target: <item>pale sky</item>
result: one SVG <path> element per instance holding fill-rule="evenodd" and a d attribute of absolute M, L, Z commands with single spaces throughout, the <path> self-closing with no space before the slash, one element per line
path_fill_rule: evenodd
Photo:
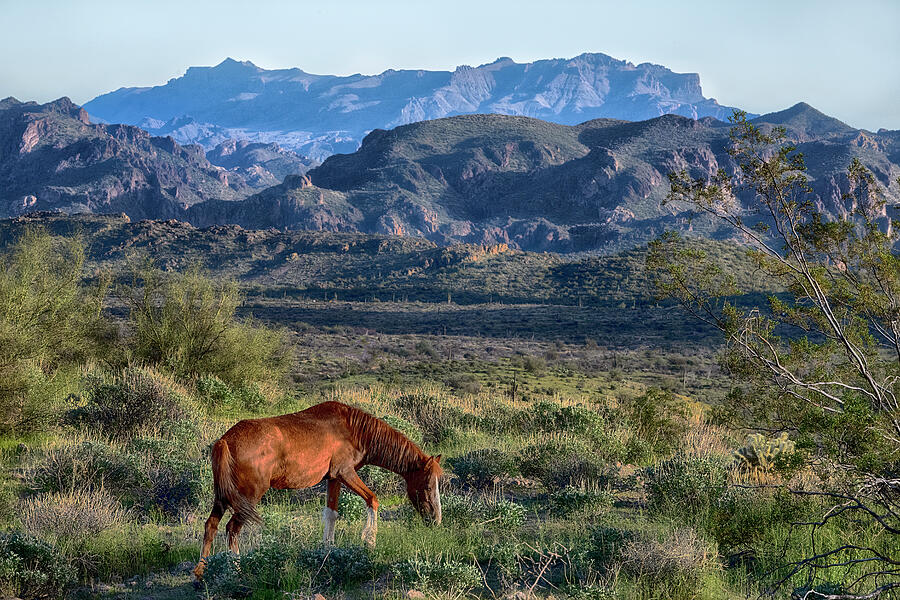
<path fill-rule="evenodd" d="M 584 52 L 601 52 L 636 63 L 653 62 L 679 72 L 699 72 L 705 96 L 758 113 L 772 112 L 803 101 L 856 127 L 900 129 L 900 0 L 787 0 L 721 1 L 560 0 L 497 2 L 486 0 L 457 0 L 453 2 L 350 0 L 303 1 L 77 0 L 0 0 L 0 95 L 44 102 L 65 95 L 78 103 L 123 86 L 155 86 L 184 73 L 187 67 L 218 64 L 227 56 L 269 68 L 298 67 L 310 73 L 330 74 L 377 73 L 389 68 L 451 69 L 460 64 L 478 65 L 506 55 L 521 63 L 543 58 L 568 58 Z"/>

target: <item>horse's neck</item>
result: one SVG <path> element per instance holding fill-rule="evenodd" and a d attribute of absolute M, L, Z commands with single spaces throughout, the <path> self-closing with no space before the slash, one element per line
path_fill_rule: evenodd
<path fill-rule="evenodd" d="M 350 408 L 348 414 L 348 425 L 358 445 L 366 452 L 362 462 L 386 469 L 399 474 L 403 474 L 423 468 L 428 459 L 427 455 L 405 436 L 374 417 L 362 411 Z"/>
<path fill-rule="evenodd" d="M 398 474 L 405 474 L 423 468 L 428 456 L 408 440 L 399 440 L 404 444 L 387 446 L 376 442 L 368 445 L 364 459 L 365 463 L 380 467 Z"/>

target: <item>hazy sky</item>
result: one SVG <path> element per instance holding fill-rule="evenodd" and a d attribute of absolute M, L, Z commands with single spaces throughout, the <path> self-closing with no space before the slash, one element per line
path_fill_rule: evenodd
<path fill-rule="evenodd" d="M 452 2 L 356 0 L 301 1 L 79 0 L 0 0 L 0 97 L 45 101 L 66 95 L 79 103 L 122 86 L 157 85 L 182 74 L 189 65 L 215 65 L 228 56 L 268 68 L 299 67 L 309 72 L 334 74 L 377 73 L 389 68 L 451 69 L 460 64 L 478 65 L 506 55 L 520 62 L 598 52 L 634 62 L 655 62 L 680 72 L 699 72 L 705 96 L 758 113 L 782 109 L 802 100 L 857 127 L 900 129 L 900 0 L 629 1 L 521 0 L 514 2 L 456 0 Z"/>

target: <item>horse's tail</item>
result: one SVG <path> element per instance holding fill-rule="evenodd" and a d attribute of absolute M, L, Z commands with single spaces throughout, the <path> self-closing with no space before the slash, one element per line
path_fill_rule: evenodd
<path fill-rule="evenodd" d="M 219 439 L 212 447 L 212 465 L 214 484 L 215 501 L 226 507 L 230 506 L 236 515 L 240 515 L 245 520 L 258 523 L 262 520 L 253 503 L 237 489 L 234 474 L 234 458 L 225 439 Z"/>

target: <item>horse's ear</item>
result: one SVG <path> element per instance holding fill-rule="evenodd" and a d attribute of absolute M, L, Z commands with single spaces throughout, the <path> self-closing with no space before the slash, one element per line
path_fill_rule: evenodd
<path fill-rule="evenodd" d="M 440 454 L 438 455 L 432 457 L 432 458 L 435 462 L 439 464 L 442 457 L 442 455 Z"/>

